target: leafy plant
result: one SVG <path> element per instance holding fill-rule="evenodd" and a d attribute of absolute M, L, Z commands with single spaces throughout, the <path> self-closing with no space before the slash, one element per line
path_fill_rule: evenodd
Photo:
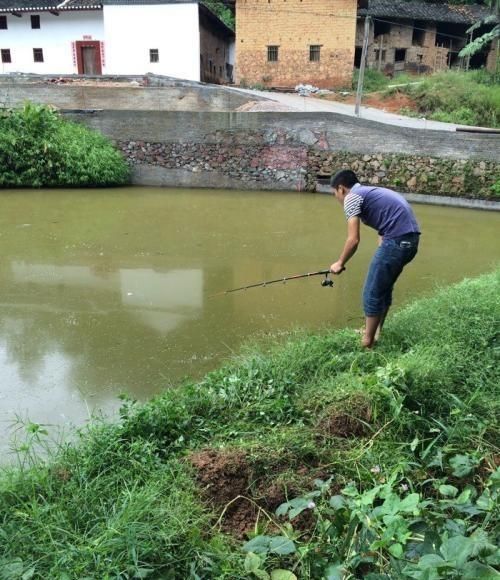
<path fill-rule="evenodd" d="M 104 136 L 75 123 L 67 122 L 51 107 L 27 103 L 22 109 L 7 110 L 0 113 L 0 187 L 33 187 L 56 186 L 76 187 L 117 185 L 127 183 L 129 171 L 125 162 L 121 155 Z"/>
<path fill-rule="evenodd" d="M 283 536 L 257 536 L 244 545 L 250 570 L 259 578 L 270 578 L 263 569 L 268 555 L 286 556 L 292 573 L 298 573 L 299 577 L 343 578 L 347 574 L 389 578 L 402 576 L 422 580 L 453 578 L 487 578 L 500 577 L 493 566 L 499 564 L 500 552 L 493 542 L 493 527 L 489 525 L 490 518 L 498 509 L 498 494 L 500 486 L 500 469 L 487 480 L 485 491 L 480 495 L 471 485 L 466 485 L 461 494 L 454 485 L 439 484 L 437 497 L 426 497 L 421 493 L 411 491 L 395 472 L 388 481 L 363 490 L 352 484 L 342 489 L 340 494 L 333 495 L 329 492 L 332 480 L 316 482 L 318 491 L 294 499 L 280 506 L 276 512 L 276 516 L 287 516 L 291 523 L 306 509 L 311 510 L 316 520 L 312 536 L 301 541 L 299 532 L 290 528 L 289 534 L 295 541 Z M 278 565 L 273 559 L 272 566 Z"/>

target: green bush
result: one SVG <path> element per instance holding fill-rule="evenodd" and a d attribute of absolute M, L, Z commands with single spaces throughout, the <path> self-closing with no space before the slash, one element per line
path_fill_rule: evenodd
<path fill-rule="evenodd" d="M 128 182 L 129 171 L 125 161 L 121 155 L 104 136 L 85 127 L 65 120 L 52 108 L 28 103 L 22 109 L 6 110 L 0 113 L 0 187 L 29 187 L 62 186 L 78 187 L 123 185 Z"/>
<path fill-rule="evenodd" d="M 493 76 L 486 71 L 472 71 L 468 73 L 452 71 L 448 71 L 427 77 L 419 84 L 410 85 L 401 89 L 415 99 L 420 114 L 426 118 L 466 125 L 500 127 L 500 85 L 494 83 Z"/>

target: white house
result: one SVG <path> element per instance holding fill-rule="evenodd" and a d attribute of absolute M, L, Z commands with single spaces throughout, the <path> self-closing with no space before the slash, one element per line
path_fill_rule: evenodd
<path fill-rule="evenodd" d="M 148 72 L 196 81 L 215 82 L 227 82 L 232 80 L 234 33 L 199 1 L 187 0 L 0 0 L 0 73 L 20 72 L 45 74 L 140 75 Z"/>

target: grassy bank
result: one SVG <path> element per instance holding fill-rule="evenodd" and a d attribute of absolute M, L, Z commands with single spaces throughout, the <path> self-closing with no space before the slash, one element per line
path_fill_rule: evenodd
<path fill-rule="evenodd" d="M 64 120 L 52 107 L 27 103 L 22 109 L 0 110 L 0 187 L 94 187 L 120 185 L 128 184 L 129 176 L 129 169 L 120 152 L 116 150 L 106 137 L 81 125 Z"/>
<path fill-rule="evenodd" d="M 495 80 L 494 75 L 484 70 L 476 70 L 467 72 L 459 71 L 447 71 L 424 76 L 401 74 L 391 79 L 377 70 L 366 70 L 364 89 L 366 95 L 379 94 L 380 98 L 379 107 L 394 99 L 399 93 L 408 96 L 411 100 L 411 104 L 400 111 L 405 115 L 423 117 L 433 120 L 464 125 L 492 127 L 500 127 L 500 85 Z M 357 87 L 358 70 L 353 78 L 353 90 Z"/>
<path fill-rule="evenodd" d="M 481 70 L 482 71 L 471 71 L 467 73 L 451 71 L 435 74 L 424 79 L 421 84 L 407 86 L 402 89 L 416 101 L 419 114 L 427 118 L 439 121 L 475 126 L 500 127 L 500 84 L 494 82 L 493 75 Z"/>
<path fill-rule="evenodd" d="M 120 420 L 110 425 L 96 421 L 78 434 L 77 441 L 61 446 L 44 462 L 35 451 L 47 439 L 40 425 L 28 425 L 29 439 L 19 451 L 19 467 L 4 469 L 0 476 L 0 578 L 19 578 L 259 578 L 277 580 L 300 578 L 458 578 L 497 577 L 494 528 L 498 525 L 498 428 L 500 277 L 499 271 L 443 290 L 402 310 L 389 321 L 383 342 L 373 352 L 360 351 L 358 335 L 348 330 L 316 335 L 294 335 L 278 346 L 251 348 L 198 383 L 187 384 L 144 405 L 125 402 Z"/>

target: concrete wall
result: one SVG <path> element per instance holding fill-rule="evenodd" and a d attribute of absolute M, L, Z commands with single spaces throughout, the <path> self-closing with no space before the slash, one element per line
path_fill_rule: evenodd
<path fill-rule="evenodd" d="M 240 83 L 244 81 L 248 84 L 261 84 L 269 86 L 295 86 L 300 83 L 310 83 L 317 86 L 329 88 L 350 85 L 354 60 L 354 39 L 355 35 L 357 2 L 353 0 L 289 0 L 285 3 L 281 0 L 236 0 L 236 82 Z M 310 62 L 310 45 L 317 45 L 321 46 L 319 62 Z M 268 62 L 267 46 L 278 46 L 278 62 Z"/>
<path fill-rule="evenodd" d="M 71 74 L 77 72 L 72 43 L 87 36 L 94 40 L 100 41 L 104 40 L 104 29 L 102 17 L 102 11 L 59 11 L 59 17 L 47 12 L 22 13 L 20 18 L 7 13 L 8 30 L 0 30 L 0 49 L 10 49 L 11 53 L 12 63 L 0 63 L 2 73 L 18 72 Z M 40 18 L 40 29 L 31 29 L 30 14 L 38 14 Z M 34 62 L 33 53 L 33 48 L 42 48 L 44 62 Z"/>
<path fill-rule="evenodd" d="M 240 136 L 242 145 L 250 132 L 259 132 L 271 135 L 277 131 L 286 131 L 294 141 L 320 149 L 334 151 L 348 151 L 356 153 L 404 153 L 416 155 L 426 155 L 454 159 L 472 158 L 500 161 L 500 138 L 496 135 L 465 134 L 398 127 L 331 113 L 188 113 L 135 111 L 133 115 L 124 111 L 105 111 L 92 114 L 73 114 L 69 116 L 103 132 L 114 140 L 138 140 L 151 142 L 194 143 L 214 142 L 220 139 L 221 131 Z"/>
<path fill-rule="evenodd" d="M 160 85 L 146 87 L 130 86 L 129 82 L 124 82 L 122 86 L 74 86 L 70 84 L 56 85 L 42 81 L 38 84 L 20 83 L 13 80 L 10 84 L 7 79 L 0 83 L 0 107 L 18 107 L 27 101 L 53 105 L 61 109 L 103 109 L 126 110 L 175 111 L 232 111 L 250 101 L 260 100 L 259 98 L 234 90 L 230 90 L 213 85 L 206 85 L 176 81 L 147 75 L 147 81 L 151 84 Z"/>
<path fill-rule="evenodd" d="M 188 4 L 144 5 L 103 5 L 106 60 L 106 74 L 143 74 L 150 72 L 198 81 L 200 80 L 200 40 L 197 2 Z M 159 49 L 159 63 L 150 63 L 149 49 Z"/>
<path fill-rule="evenodd" d="M 69 118 L 85 124 L 106 134 L 117 143 L 132 166 L 135 183 L 172 186 L 286 190 L 315 190 L 317 178 L 343 167 L 350 167 L 362 174 L 363 180 L 375 184 L 395 186 L 411 191 L 422 191 L 423 186 L 431 188 L 433 193 L 489 197 L 491 187 L 500 174 L 500 138 L 496 135 L 464 134 L 401 128 L 329 113 L 176 113 L 106 111 L 93 114 L 68 114 Z"/>

